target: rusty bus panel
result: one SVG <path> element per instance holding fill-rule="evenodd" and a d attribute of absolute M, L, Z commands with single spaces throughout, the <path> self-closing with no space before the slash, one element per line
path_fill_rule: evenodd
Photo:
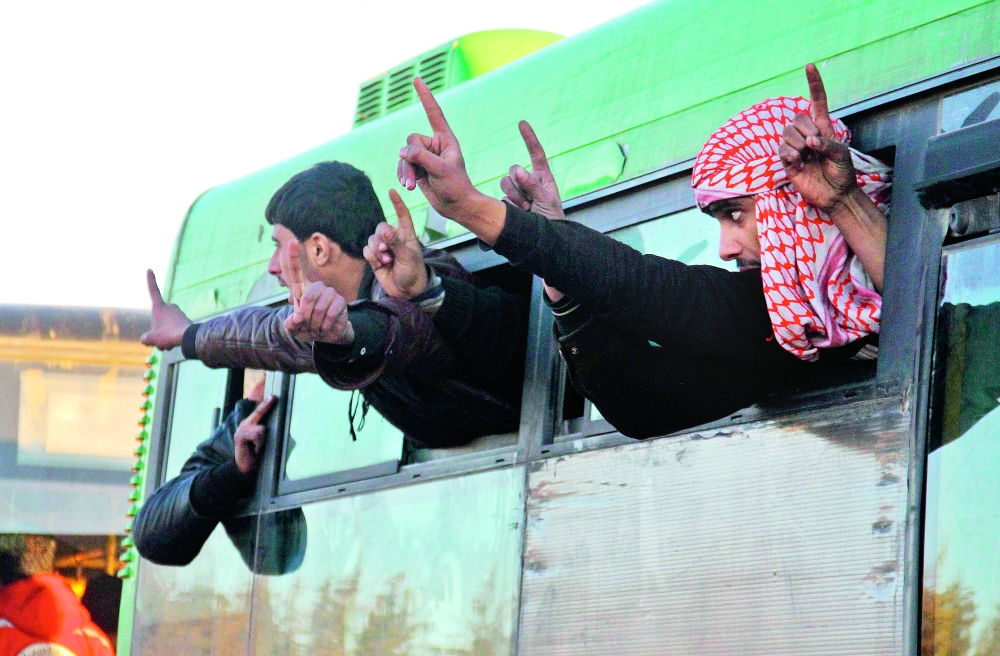
<path fill-rule="evenodd" d="M 902 647 L 903 565 L 907 484 L 907 438 L 911 418 L 900 398 L 860 402 L 798 415 L 792 420 L 762 422 L 550 459 L 536 464 L 529 477 L 519 654 L 785 654 L 899 654 Z"/>

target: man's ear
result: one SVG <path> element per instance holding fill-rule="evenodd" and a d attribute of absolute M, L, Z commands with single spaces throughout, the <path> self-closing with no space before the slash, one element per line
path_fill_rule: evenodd
<path fill-rule="evenodd" d="M 321 267 L 329 265 L 336 262 L 340 258 L 342 251 L 338 244 L 322 233 L 316 232 L 311 235 L 305 244 L 307 257 L 312 265 L 316 267 Z"/>

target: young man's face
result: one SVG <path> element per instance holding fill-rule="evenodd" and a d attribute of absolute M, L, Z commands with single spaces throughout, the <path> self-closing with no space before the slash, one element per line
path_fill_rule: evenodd
<path fill-rule="evenodd" d="M 721 230 L 719 253 L 720 258 L 726 261 L 736 260 L 740 272 L 760 268 L 760 246 L 756 221 L 755 200 L 753 196 L 742 196 L 734 198 L 719 200 L 708 205 L 705 211 L 720 222 Z"/>

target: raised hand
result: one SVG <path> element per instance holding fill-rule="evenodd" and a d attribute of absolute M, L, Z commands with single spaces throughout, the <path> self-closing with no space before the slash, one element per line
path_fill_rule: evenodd
<path fill-rule="evenodd" d="M 428 281 L 427 270 L 423 260 L 422 246 L 417 237 L 409 211 L 396 190 L 389 190 L 389 197 L 395 209 L 398 223 L 396 228 L 384 222 L 379 224 L 363 250 L 363 255 L 370 265 L 379 283 L 391 297 L 409 299 L 425 291 Z"/>
<path fill-rule="evenodd" d="M 543 148 L 529 123 L 522 120 L 519 124 L 519 129 L 529 154 L 532 169 L 530 173 L 522 166 L 517 164 L 510 166 L 509 174 L 500 181 L 501 190 L 506 194 L 504 199 L 527 211 L 531 211 L 551 219 L 565 219 L 559 192 L 555 180 L 549 168 L 547 157 Z"/>
<path fill-rule="evenodd" d="M 266 440 L 266 428 L 261 422 L 274 405 L 276 400 L 274 396 L 262 401 L 258 400 L 263 396 L 264 381 L 262 379 L 247 398 L 258 401 L 258 405 L 239 425 L 234 435 L 235 459 L 239 471 L 245 475 L 250 475 L 257 470 Z"/>
<path fill-rule="evenodd" d="M 828 213 L 832 213 L 847 197 L 858 189 L 855 171 L 848 145 L 834 141 L 834 131 L 830 117 L 825 89 L 820 75 L 814 64 L 807 64 L 806 71 L 812 107 L 810 115 L 799 114 L 784 128 L 779 154 L 789 180 L 794 184 L 807 202 Z"/>
<path fill-rule="evenodd" d="M 292 314 L 286 319 L 284 324 L 290 335 L 302 342 L 321 342 L 337 344 L 351 344 L 354 340 L 354 331 L 348 317 L 347 304 L 344 298 L 332 288 L 319 281 L 307 283 L 301 269 L 299 258 L 300 250 L 298 241 L 292 241 L 280 257 L 282 270 L 287 272 L 291 303 L 294 309 Z"/>
<path fill-rule="evenodd" d="M 432 136 L 411 133 L 407 140 L 407 146 L 401 149 L 397 173 L 400 183 L 410 191 L 418 185 L 430 204 L 442 215 L 461 224 L 488 243 L 493 243 L 502 229 L 505 219 L 505 207 L 503 203 L 479 192 L 469 179 L 459 144 L 433 94 L 420 78 L 415 78 L 413 83 L 423 106 L 432 130 Z"/>
<path fill-rule="evenodd" d="M 151 321 L 150 330 L 141 335 L 140 341 L 147 346 L 153 346 L 161 350 L 168 350 L 180 345 L 185 331 L 193 322 L 174 304 L 166 304 L 163 299 L 152 270 L 147 270 L 147 283 L 151 300 Z"/>
<path fill-rule="evenodd" d="M 561 220 L 565 218 L 557 185 L 549 167 L 546 154 L 536 135 L 528 122 L 521 120 L 518 127 L 527 148 L 533 171 L 528 172 L 524 167 L 516 164 L 511 166 L 509 174 L 502 179 L 500 185 L 505 195 L 505 200 L 527 211 L 531 211 L 553 220 Z M 556 302 L 563 298 L 563 294 L 543 281 L 545 293 L 551 301 Z"/>

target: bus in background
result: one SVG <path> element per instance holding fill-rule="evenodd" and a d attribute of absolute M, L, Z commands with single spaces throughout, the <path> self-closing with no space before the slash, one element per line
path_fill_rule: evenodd
<path fill-rule="evenodd" d="M 788 4 L 765 0 L 748 13 L 745 3 L 677 0 L 652 4 L 568 40 L 527 30 L 472 34 L 415 58 L 362 85 L 352 132 L 244 178 L 210 189 L 193 203 L 176 242 L 165 292 L 191 317 L 204 319 L 242 306 L 286 303 L 286 295 L 265 271 L 271 252 L 263 216 L 268 199 L 288 178 L 322 160 L 345 160 L 368 174 L 379 192 L 394 187 L 398 150 L 407 135 L 427 128 L 410 82 L 420 74 L 436 93 L 459 139 L 474 184 L 494 197 L 510 164 L 526 160 L 516 122 L 528 119 L 545 145 L 569 216 L 640 250 L 689 263 L 716 264 L 717 223 L 697 212 L 689 182 L 693 158 L 710 133 L 737 112 L 764 98 L 805 92 L 801 66 L 817 63 L 836 111 L 852 129 L 854 147 L 894 165 L 879 360 L 872 366 L 777 397 L 709 425 L 638 443 L 619 434 L 567 384 L 540 287 L 413 195 L 405 195 L 423 240 L 489 281 L 532 297 L 520 430 L 449 450 L 407 447 L 399 431 L 372 412 L 353 442 L 343 421 L 351 395 L 328 388 L 314 375 L 267 374 L 267 386 L 279 397 L 254 498 L 239 511 L 252 526 L 279 512 L 301 509 L 307 533 L 289 571 L 260 573 L 255 565 L 288 547 L 261 530 L 239 550 L 218 528 L 188 567 L 162 567 L 126 551 L 118 654 L 673 654 L 1000 654 L 1000 569 L 996 565 L 1000 396 L 1000 231 L 1000 0 L 899 3 L 888 0 Z M 179 467 L 241 395 L 243 370 L 211 370 L 175 351 L 156 354 L 149 369 L 129 514 Z"/>

